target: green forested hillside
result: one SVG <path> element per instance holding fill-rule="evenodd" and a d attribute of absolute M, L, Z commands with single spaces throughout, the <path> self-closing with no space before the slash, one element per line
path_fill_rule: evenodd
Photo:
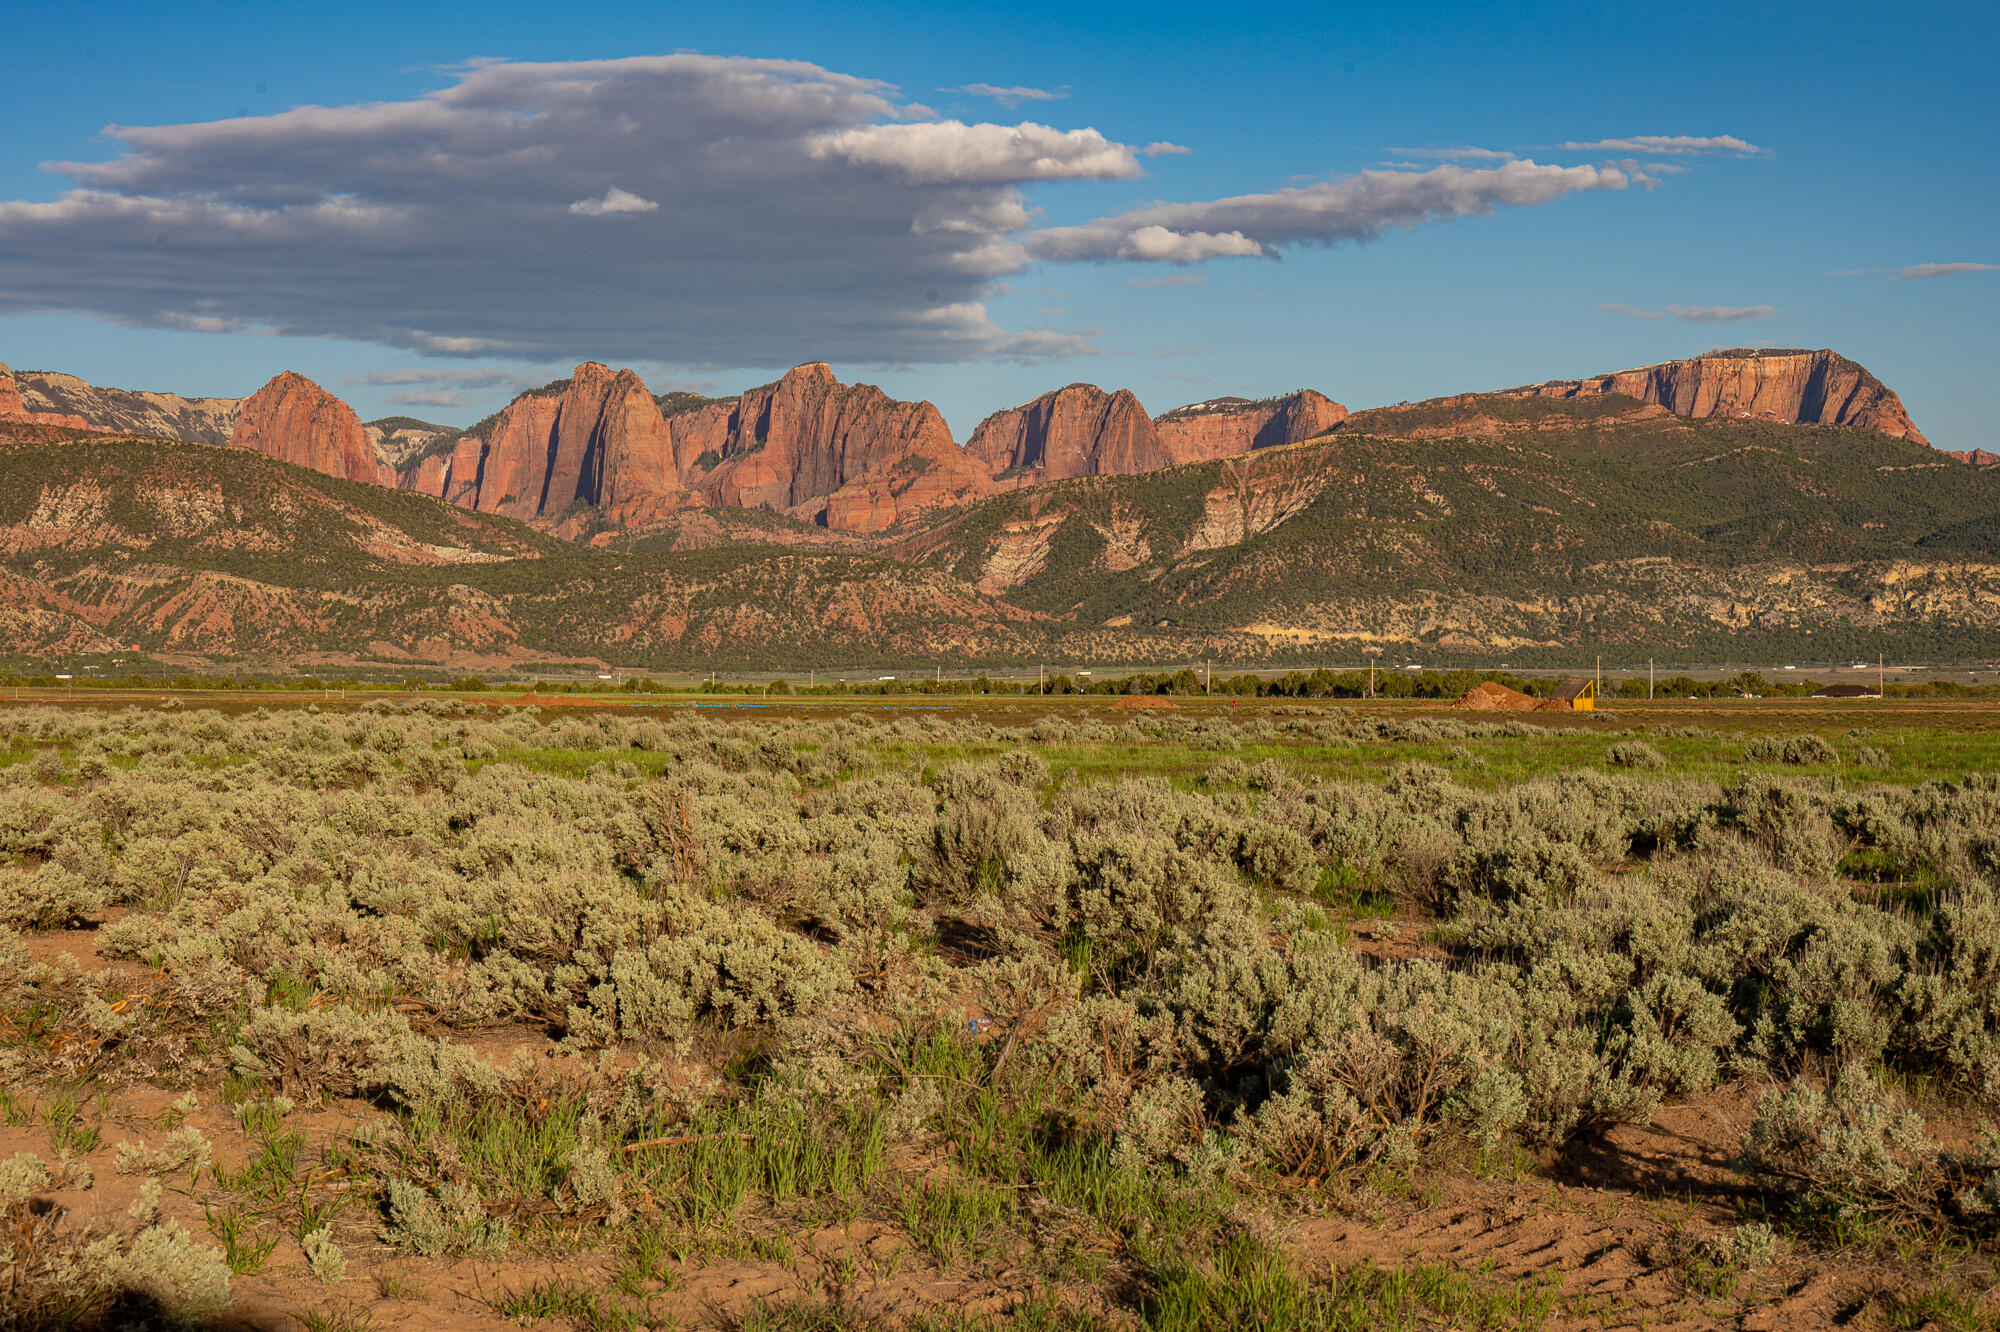
<path fill-rule="evenodd" d="M 602 545 L 567 543 L 528 526 L 416 495 L 333 479 L 242 450 L 17 427 L 0 447 L 0 625 L 14 658 L 140 647 L 221 657 L 333 655 L 452 662 L 555 655 L 633 664 L 824 664 L 948 660 L 995 663 L 1038 659 L 1312 661 L 1375 641 L 1527 657 L 1594 644 L 1617 653 L 1988 655 L 2000 650 L 2000 475 L 1871 431 L 1737 421 L 1691 422 L 1623 399 L 1565 402 L 1467 398 L 1379 412 L 1310 443 L 1153 473 L 1076 479 L 1009 493 L 874 538 L 834 537 L 753 512 L 688 510 L 676 528 Z"/>

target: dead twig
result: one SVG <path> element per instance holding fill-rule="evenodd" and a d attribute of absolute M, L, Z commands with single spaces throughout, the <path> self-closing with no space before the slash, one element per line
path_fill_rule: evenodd
<path fill-rule="evenodd" d="M 621 1149 L 622 1153 L 629 1155 L 648 1149 L 680 1146 L 700 1142 L 726 1139 L 749 1140 L 754 1139 L 754 1134 L 749 1132 L 720 1132 L 705 1134 L 695 1134 L 648 1139 L 626 1144 Z"/>

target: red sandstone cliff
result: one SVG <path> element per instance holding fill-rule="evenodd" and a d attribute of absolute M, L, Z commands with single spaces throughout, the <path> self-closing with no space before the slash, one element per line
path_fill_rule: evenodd
<path fill-rule="evenodd" d="M 1225 397 L 1180 407 L 1154 420 L 1163 447 L 1176 465 L 1247 453 L 1253 449 L 1298 443 L 1329 431 L 1350 415 L 1346 407 L 1313 390 L 1302 390 L 1286 396 L 1254 402 L 1238 397 Z"/>
<path fill-rule="evenodd" d="M 1739 417 L 1790 423 L 1853 425 L 1926 444 L 1897 395 L 1861 365 L 1831 351 L 1735 349 L 1572 381 L 1552 381 L 1505 391 L 1506 396 L 1563 398 L 1594 394 L 1625 394 L 1689 417 Z"/>
<path fill-rule="evenodd" d="M 616 372 L 592 361 L 577 367 L 570 379 L 517 397 L 488 426 L 456 440 L 450 453 L 425 459 L 403 474 L 401 484 L 465 507 L 527 520 L 554 520 L 579 503 L 597 506 L 617 521 L 628 521 L 639 512 L 676 506 L 687 498 L 675 465 L 671 432 L 643 382 L 629 369 Z"/>
<path fill-rule="evenodd" d="M 1140 473 L 1170 466 L 1176 461 L 1167 451 L 1151 418 L 1129 390 L 1107 393 L 1093 384 L 1072 384 L 1014 408 L 995 413 L 980 423 L 966 445 L 965 453 L 994 476 L 1018 486 L 1084 475 Z"/>
<path fill-rule="evenodd" d="M 2000 453 L 1977 448 L 1970 450 L 1944 450 L 1947 456 L 1976 467 L 2000 467 Z"/>
<path fill-rule="evenodd" d="M 713 506 L 764 507 L 843 531 L 876 532 L 929 507 L 992 492 L 986 474 L 955 445 L 946 422 L 931 403 L 894 401 L 872 384 L 842 385 L 824 362 L 798 366 L 775 383 L 674 416 L 671 423 L 686 483 Z"/>
<path fill-rule="evenodd" d="M 300 374 L 287 371 L 275 377 L 243 403 L 228 444 L 243 447 L 329 475 L 381 485 L 395 485 L 395 474 L 379 460 L 364 426 L 352 408 Z"/>

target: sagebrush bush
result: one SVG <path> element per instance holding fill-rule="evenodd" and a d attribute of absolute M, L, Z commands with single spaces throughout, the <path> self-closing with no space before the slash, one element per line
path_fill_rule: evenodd
<path fill-rule="evenodd" d="M 1934 1169 L 1939 1149 L 1925 1135 L 1922 1120 L 1859 1066 L 1848 1066 L 1824 1089 L 1802 1083 L 1764 1094 L 1757 1103 L 1757 1116 L 1743 1142 L 1744 1160 L 1753 1177 L 1771 1189 L 1844 1210 L 1922 1210 L 1924 1177 Z"/>
<path fill-rule="evenodd" d="M 1606 761 L 1616 766 L 1653 770 L 1661 769 L 1667 766 L 1667 757 L 1649 743 L 1637 740 L 1626 740 L 1614 744 L 1607 750 Z"/>

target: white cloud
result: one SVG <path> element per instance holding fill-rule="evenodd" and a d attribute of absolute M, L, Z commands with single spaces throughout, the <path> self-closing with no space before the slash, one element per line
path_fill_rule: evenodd
<path fill-rule="evenodd" d="M 1590 141 L 1574 141 L 1562 143 L 1557 147 L 1570 151 L 1595 151 L 1670 156 L 1693 155 L 1717 155 L 1756 156 L 1765 155 L 1767 150 L 1734 136 L 1638 136 Z"/>
<path fill-rule="evenodd" d="M 515 389 L 530 387 L 547 381 L 552 374 L 496 369 L 462 369 L 439 366 L 424 366 L 385 371 L 369 371 L 353 382 L 369 386 L 386 387 L 405 385 L 435 385 L 466 389 L 496 388 Z"/>
<path fill-rule="evenodd" d="M 1659 311 L 1650 311 L 1622 304 L 1605 304 L 1599 307 L 1608 312 L 1649 320 L 1671 319 L 1700 324 L 1748 322 L 1770 319 L 1780 313 L 1775 306 L 1759 305 L 1739 307 L 1719 306 L 1695 306 L 1671 304 Z"/>
<path fill-rule="evenodd" d="M 1041 102 L 1065 99 L 1069 94 L 1067 87 L 1051 90 L 1022 86 L 1000 86 L 982 82 L 968 84 L 953 88 L 944 86 L 936 90 L 942 92 L 953 92 L 991 99 L 1011 109 L 1025 102 Z"/>
<path fill-rule="evenodd" d="M 1388 148 L 1388 152 L 1412 158 L 1449 161 L 1464 160 L 1512 161 L 1516 159 L 1516 154 L 1503 150 L 1465 146 L 1442 148 Z"/>
<path fill-rule="evenodd" d="M 388 395 L 387 401 L 393 405 L 456 408 L 466 408 L 472 404 L 462 393 L 450 391 L 405 390 Z"/>
<path fill-rule="evenodd" d="M 1147 157 L 1154 157 L 1172 155 L 1191 155 L 1194 150 L 1190 147 L 1167 141 L 1156 141 L 1146 145 L 1142 151 Z"/>
<path fill-rule="evenodd" d="M 658 210 L 659 204 L 612 185 L 601 199 L 586 199 L 570 203 L 568 210 L 571 214 L 592 217 L 621 214 L 651 213 Z"/>
<path fill-rule="evenodd" d="M 1971 262 L 1947 262 L 1943 263 L 1928 263 L 1904 267 L 1896 272 L 1896 280 L 1918 280 L 1977 272 L 2000 271 L 2000 265 Z"/>
<path fill-rule="evenodd" d="M 1111 142 L 1094 129 L 1063 131 L 1031 122 L 1013 126 L 945 121 L 927 123 L 866 125 L 821 136 L 811 141 L 810 152 L 816 159 L 836 158 L 860 166 L 884 168 L 920 184 L 994 184 L 1063 179 L 1126 179 L 1142 174 L 1130 147 Z"/>
<path fill-rule="evenodd" d="M 1269 255 L 1292 245 L 1328 245 L 1375 240 L 1383 230 L 1490 213 L 1499 205 L 1530 206 L 1582 191 L 1627 188 L 1628 177 L 1616 169 L 1587 166 L 1562 167 L 1521 160 L 1490 168 L 1443 166 L 1420 172 L 1374 170 L 1322 184 L 1197 203 L 1156 204 L 1085 224 L 1028 232 L 1023 239 L 1032 254 L 1054 261 L 1117 260 L 1187 263 L 1215 257 Z"/>

